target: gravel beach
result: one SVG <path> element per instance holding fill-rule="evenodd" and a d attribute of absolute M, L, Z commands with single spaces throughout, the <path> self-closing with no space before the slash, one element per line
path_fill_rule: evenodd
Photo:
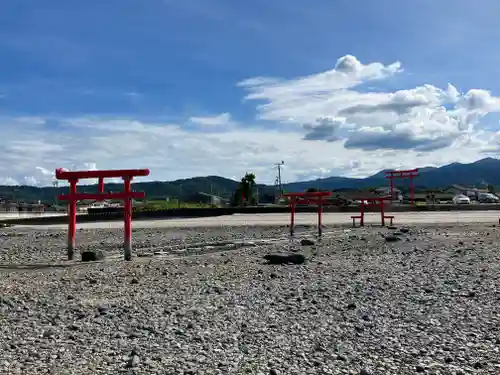
<path fill-rule="evenodd" d="M 499 229 L 489 224 L 409 226 L 389 229 L 377 227 L 351 229 L 326 226 L 321 242 L 313 238 L 314 227 L 300 227 L 294 240 L 290 241 L 285 227 L 162 229 L 135 229 L 134 234 L 134 260 L 129 262 L 122 261 L 121 246 L 123 234 L 119 229 L 86 229 L 77 231 L 77 242 L 79 251 L 104 251 L 106 261 L 85 263 L 65 261 L 65 231 L 12 228 L 0 228 L 0 374 L 278 374 L 282 375 L 303 374 L 500 374 L 500 274 Z M 262 257 L 268 253 L 286 253 L 305 254 L 305 264 L 269 265 Z"/>

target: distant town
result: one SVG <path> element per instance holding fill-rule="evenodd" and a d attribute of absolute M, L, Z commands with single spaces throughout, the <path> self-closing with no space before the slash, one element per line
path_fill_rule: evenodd
<path fill-rule="evenodd" d="M 493 186 L 480 188 L 455 184 L 443 189 L 435 189 L 415 190 L 413 197 L 415 204 L 488 203 L 498 203 L 500 199 L 496 196 Z M 216 207 L 231 206 L 231 199 L 203 192 L 192 195 L 189 200 L 183 201 L 166 196 L 152 199 L 141 201 L 133 201 L 133 206 L 138 208 L 148 206 L 155 206 L 159 209 L 202 205 Z M 44 203 L 40 201 L 30 202 L 23 202 L 0 200 L 0 212 L 30 212 L 34 213 L 53 212 L 67 212 L 67 206 L 61 202 L 53 203 Z M 387 196 L 391 195 L 390 187 L 386 186 L 367 190 L 341 189 L 333 190 L 330 199 L 334 205 L 340 200 L 347 204 L 357 204 L 363 197 L 372 195 Z M 99 210 L 109 208 L 121 208 L 123 203 L 106 200 L 102 201 L 88 200 L 78 202 L 77 208 L 79 213 L 86 213 L 90 210 Z M 259 196 L 257 188 L 255 192 L 255 205 L 286 204 L 287 199 L 280 199 L 280 193 L 274 196 L 267 194 Z M 410 195 L 409 190 L 393 187 L 392 203 L 410 203 Z M 457 202 L 457 197 L 464 197 L 461 202 Z M 311 188 L 308 191 L 316 191 L 319 189 Z"/>

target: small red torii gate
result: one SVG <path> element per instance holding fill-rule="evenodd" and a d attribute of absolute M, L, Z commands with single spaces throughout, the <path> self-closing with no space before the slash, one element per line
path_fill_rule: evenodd
<path fill-rule="evenodd" d="M 132 203 L 131 199 L 141 199 L 145 197 L 145 192 L 135 192 L 131 191 L 131 182 L 134 176 L 148 176 L 150 172 L 148 169 L 114 170 L 71 171 L 60 168 L 56 169 L 55 176 L 57 180 L 67 180 L 70 185 L 70 190 L 69 194 L 62 194 L 58 196 L 58 200 L 69 201 L 68 214 L 69 222 L 67 250 L 68 260 L 73 260 L 75 248 L 77 201 L 87 199 L 96 200 L 101 201 L 105 199 L 112 199 L 123 200 L 124 204 L 124 260 L 131 260 L 132 256 Z M 95 179 L 96 177 L 99 181 L 98 185 L 99 193 L 77 193 L 77 184 L 80 179 Z M 116 193 L 104 193 L 104 178 L 121 178 L 124 180 L 124 191 Z"/>
<path fill-rule="evenodd" d="M 394 197 L 394 179 L 399 178 L 410 178 L 410 194 L 411 204 L 414 205 L 414 189 L 413 178 L 419 176 L 419 168 L 410 170 L 401 170 L 385 171 L 386 176 L 384 177 L 390 180 L 390 195 L 392 200 Z"/>
<path fill-rule="evenodd" d="M 322 206 L 326 203 L 330 203 L 324 198 L 331 196 L 333 192 L 327 191 L 322 191 L 318 192 L 306 192 L 286 193 L 281 196 L 287 198 L 290 206 L 291 217 L 290 218 L 290 235 L 294 236 L 295 214 L 296 203 L 311 204 L 317 204 L 318 208 L 318 236 L 321 237 L 322 233 Z"/>

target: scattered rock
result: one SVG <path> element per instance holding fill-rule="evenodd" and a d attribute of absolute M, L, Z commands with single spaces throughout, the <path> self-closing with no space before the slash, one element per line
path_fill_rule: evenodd
<path fill-rule="evenodd" d="M 315 242 L 313 240 L 309 239 L 302 239 L 301 241 L 301 245 L 304 246 L 310 246 L 315 245 Z"/>
<path fill-rule="evenodd" d="M 295 254 L 268 254 L 263 257 L 266 261 L 267 259 L 268 264 L 280 265 L 287 264 L 301 264 L 305 263 L 306 259 L 304 255 L 302 254 L 297 254 L 293 253 Z"/>
<path fill-rule="evenodd" d="M 82 262 L 86 262 L 99 261 L 104 259 L 105 257 L 103 252 L 101 251 L 85 251 L 81 253 L 81 260 Z"/>
<path fill-rule="evenodd" d="M 475 370 L 476 369 L 481 369 L 485 367 L 484 363 L 477 361 L 479 362 L 475 362 L 473 366 Z"/>
<path fill-rule="evenodd" d="M 134 368 L 138 366 L 140 362 L 140 359 L 138 355 L 132 355 L 127 362 L 126 368 Z"/>
<path fill-rule="evenodd" d="M 385 241 L 388 242 L 396 242 L 401 240 L 401 236 L 400 238 L 398 235 L 391 234 L 393 235 L 386 235 L 385 237 Z"/>
<path fill-rule="evenodd" d="M 497 285 L 500 254 L 496 248 L 500 232 L 479 224 L 447 224 L 445 228 L 415 224 L 401 242 L 392 245 L 385 243 L 384 237 L 399 231 L 369 226 L 351 231 L 332 227 L 322 240 L 309 248 L 300 246 L 300 240 L 289 242 L 284 228 L 137 228 L 134 233 L 136 249 L 150 252 L 164 250 L 167 257 L 153 257 L 132 262 L 123 262 L 120 230 L 87 229 L 78 233 L 78 245 L 81 251 L 102 251 L 111 261 L 75 265 L 61 262 L 65 231 L 17 228 L 0 231 L 1 246 L 0 255 L 0 332 L 0 374 L 82 373 L 86 371 L 98 374 L 216 374 L 345 374 L 382 375 L 498 373 L 499 326 Z M 197 254 L 175 253 L 171 249 L 196 248 L 196 244 L 229 242 L 252 242 L 258 245 L 229 251 L 198 247 Z M 300 264 L 318 248 L 318 253 L 307 266 L 263 266 L 263 255 L 269 253 L 273 264 Z M 11 263 L 20 264 L 19 268 L 8 269 Z M 464 252 L 457 256 L 455 248 L 463 248 Z M 302 257 L 298 263 L 289 255 Z M 483 237 L 492 240 L 481 244 Z"/>
<path fill-rule="evenodd" d="M 425 370 L 426 370 L 424 366 L 420 365 L 418 365 L 415 367 L 415 371 L 419 373 L 425 372 Z"/>

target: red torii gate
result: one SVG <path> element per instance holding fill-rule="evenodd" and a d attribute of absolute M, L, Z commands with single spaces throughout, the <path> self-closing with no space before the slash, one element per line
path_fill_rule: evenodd
<path fill-rule="evenodd" d="M 148 176 L 150 172 L 148 169 L 116 170 L 71 171 L 67 171 L 61 168 L 56 169 L 55 176 L 58 180 L 67 180 L 70 185 L 70 194 L 62 194 L 58 196 L 58 200 L 69 201 L 68 213 L 69 221 L 67 250 L 68 260 L 72 260 L 74 256 L 76 229 L 76 204 L 78 200 L 90 199 L 101 201 L 105 199 L 115 199 L 124 201 L 124 260 L 131 260 L 132 254 L 132 203 L 131 199 L 141 199 L 145 197 L 145 192 L 135 192 L 131 191 L 131 182 L 134 176 Z M 99 193 L 77 193 L 77 184 L 80 179 L 93 179 L 96 178 L 99 180 Z M 124 191 L 116 193 L 104 193 L 104 178 L 119 178 L 120 176 L 124 182 Z"/>
<path fill-rule="evenodd" d="M 288 193 L 281 195 L 288 199 L 291 210 L 290 235 L 292 236 L 294 235 L 295 213 L 296 203 L 310 204 L 318 204 L 318 236 L 321 237 L 322 233 L 322 205 L 329 202 L 325 198 L 332 195 L 332 192 L 328 191 L 321 191 L 319 192 L 306 192 Z"/>
<path fill-rule="evenodd" d="M 390 195 L 392 200 L 394 197 L 394 178 L 410 178 L 410 192 L 411 204 L 414 205 L 414 191 L 413 178 L 419 176 L 419 168 L 410 170 L 401 170 L 385 171 L 386 176 L 384 177 L 390 180 Z"/>

